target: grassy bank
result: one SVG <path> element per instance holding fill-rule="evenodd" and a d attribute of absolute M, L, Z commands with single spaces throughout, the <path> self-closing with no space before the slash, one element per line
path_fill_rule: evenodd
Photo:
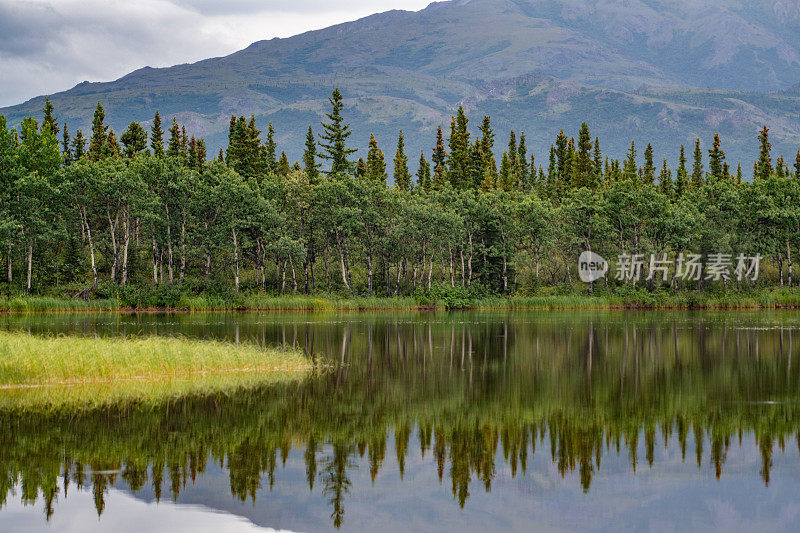
<path fill-rule="evenodd" d="M 298 351 L 216 342 L 163 337 L 127 338 L 41 337 L 24 333 L 0 332 L 0 405 L 56 405 L 71 404 L 94 405 L 126 401 L 154 402 L 191 393 L 211 393 L 248 385 L 296 379 L 311 370 L 311 363 Z"/>
<path fill-rule="evenodd" d="M 419 291 L 410 297 L 348 297 L 334 294 L 273 296 L 262 294 L 244 294 L 224 296 L 183 294 L 166 295 L 158 293 L 137 299 L 116 297 L 85 301 L 43 296 L 19 297 L 0 299 L 0 312 L 13 313 L 130 312 L 166 311 L 185 312 L 216 311 L 353 311 L 456 309 L 498 310 L 646 309 L 800 309 L 800 288 L 764 289 L 748 292 L 728 291 L 724 292 L 668 291 L 598 291 L 592 295 L 582 292 L 557 291 L 533 296 L 488 296 L 459 288 L 452 289 L 439 287 L 429 291 Z"/>

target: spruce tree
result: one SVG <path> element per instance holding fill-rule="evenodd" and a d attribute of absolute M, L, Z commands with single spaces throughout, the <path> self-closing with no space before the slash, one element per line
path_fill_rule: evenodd
<path fill-rule="evenodd" d="M 70 138 L 66 121 L 63 128 L 62 145 L 62 154 L 63 152 L 65 166 L 69 166 L 74 160 L 72 147 L 70 143 Z"/>
<path fill-rule="evenodd" d="M 115 158 L 120 156 L 121 152 L 120 147 L 115 134 L 113 130 L 109 128 L 105 143 L 103 147 L 101 159 L 110 158 Z"/>
<path fill-rule="evenodd" d="M 201 173 L 204 171 L 207 157 L 207 151 L 205 142 L 203 138 L 199 138 L 197 142 L 196 151 L 196 159 L 197 165 L 196 170 Z"/>
<path fill-rule="evenodd" d="M 653 184 L 655 179 L 655 171 L 656 169 L 654 163 L 654 152 L 651 144 L 648 143 L 644 155 L 645 159 L 645 163 L 643 171 L 643 184 Z"/>
<path fill-rule="evenodd" d="M 769 130 L 765 125 L 758 136 L 760 147 L 760 153 L 759 158 L 755 165 L 754 178 L 763 179 L 768 179 L 771 175 L 773 171 L 771 157 L 771 144 L 769 140 Z"/>
<path fill-rule="evenodd" d="M 597 184 L 601 183 L 604 173 L 602 154 L 599 141 L 599 137 L 596 137 L 594 143 L 594 160 L 595 182 Z"/>
<path fill-rule="evenodd" d="M 144 128 L 138 123 L 133 120 L 119 139 L 124 147 L 124 155 L 128 158 L 132 158 L 147 148 L 147 134 Z"/>
<path fill-rule="evenodd" d="M 49 98 L 47 96 L 43 111 L 44 115 L 42 123 L 42 130 L 46 127 L 50 127 L 50 132 L 55 136 L 57 136 L 59 132 L 59 128 L 56 119 L 54 115 L 54 107 Z"/>
<path fill-rule="evenodd" d="M 438 126 L 437 133 L 436 145 L 433 151 L 432 158 L 431 158 L 433 165 L 433 176 L 432 183 L 433 187 L 437 189 L 441 188 L 444 183 L 446 171 L 445 163 L 447 158 L 441 126 Z"/>
<path fill-rule="evenodd" d="M 688 173 L 686 165 L 687 161 L 685 153 L 685 147 L 681 144 L 679 159 L 679 166 L 676 175 L 675 192 L 675 196 L 679 198 L 685 193 L 688 188 L 689 183 L 688 180 Z"/>
<path fill-rule="evenodd" d="M 622 178 L 627 181 L 634 182 L 637 178 L 638 173 L 638 168 L 636 160 L 636 155 L 637 155 L 634 140 L 632 142 L 622 169 Z"/>
<path fill-rule="evenodd" d="M 594 187 L 595 168 L 592 156 L 592 142 L 588 126 L 584 121 L 579 132 L 578 144 L 574 162 L 574 171 L 572 185 L 577 188 L 584 187 Z"/>
<path fill-rule="evenodd" d="M 173 123 L 169 130 L 170 137 L 169 138 L 166 153 L 167 157 L 179 158 L 181 154 L 182 136 L 180 127 L 175 118 L 173 118 Z"/>
<path fill-rule="evenodd" d="M 105 114 L 102 105 L 98 102 L 93 118 L 92 129 L 92 135 L 89 144 L 89 157 L 94 160 L 98 160 L 102 158 L 107 140 L 108 132 L 107 134 L 108 127 L 104 124 Z"/>
<path fill-rule="evenodd" d="M 425 191 L 430 190 L 431 182 L 431 170 L 430 163 L 426 159 L 424 155 L 424 151 L 421 151 L 418 169 L 416 174 L 417 178 L 417 188 L 420 188 Z"/>
<path fill-rule="evenodd" d="M 164 156 L 163 133 L 161 118 L 158 109 L 155 114 L 150 134 L 150 145 L 154 156 L 160 158 Z"/>
<path fill-rule="evenodd" d="M 562 130 L 557 136 L 555 146 L 555 153 L 557 164 L 556 182 L 564 182 L 567 178 L 569 169 L 568 160 L 568 151 L 567 151 L 569 140 Z"/>
<path fill-rule="evenodd" d="M 668 166 L 666 159 L 664 159 L 659 177 L 659 188 L 662 193 L 669 198 L 672 198 L 673 192 L 673 186 L 672 173 Z"/>
<path fill-rule="evenodd" d="M 501 161 L 498 187 L 507 192 L 512 190 L 513 186 L 513 168 L 507 151 L 504 151 Z M 491 184 L 484 184 L 484 190 L 491 190 Z"/>
<path fill-rule="evenodd" d="M 278 175 L 284 178 L 288 176 L 291 171 L 291 166 L 289 162 L 288 158 L 285 152 L 282 152 L 278 164 Z"/>
<path fill-rule="evenodd" d="M 73 157 L 75 161 L 79 161 L 85 154 L 86 141 L 82 132 L 79 128 L 76 132 L 76 135 L 72 142 L 73 152 Z"/>
<path fill-rule="evenodd" d="M 310 183 L 313 185 L 317 183 L 319 179 L 319 170 L 320 164 L 316 162 L 317 154 L 317 145 L 312 128 L 309 126 L 307 133 L 304 153 L 303 156 L 304 169 L 308 178 Z M 271 122 L 270 124 L 268 134 L 267 146 L 270 144 L 270 136 L 273 132 Z M 270 147 L 267 147 L 267 155 L 269 156 Z M 267 164 L 269 161 L 269 157 L 267 157 Z"/>
<path fill-rule="evenodd" d="M 741 184 L 743 180 L 743 175 L 741 166 L 740 162 L 737 167 L 737 173 L 736 180 L 737 184 Z"/>
<path fill-rule="evenodd" d="M 384 155 L 378 146 L 374 135 L 371 135 L 369 143 L 369 148 L 366 163 L 366 177 L 368 180 L 381 183 L 385 185 L 387 177 L 386 172 L 386 165 Z"/>
<path fill-rule="evenodd" d="M 508 147 L 508 166 L 507 187 L 504 183 L 504 189 L 509 191 L 518 188 L 520 179 L 519 172 L 520 169 L 518 151 L 515 131 L 511 129 Z"/>
<path fill-rule="evenodd" d="M 795 169 L 795 179 L 800 180 L 800 150 L 798 150 L 794 167 Z"/>
<path fill-rule="evenodd" d="M 366 163 L 362 157 L 360 157 L 356 164 L 356 166 L 354 174 L 356 178 L 363 178 L 366 174 L 367 170 Z"/>
<path fill-rule="evenodd" d="M 264 164 L 267 172 L 275 173 L 277 166 L 277 144 L 275 140 L 275 131 L 272 122 L 269 122 L 267 136 L 264 145 Z M 307 135 L 306 150 L 308 153 L 309 147 L 308 140 L 309 134 L 313 141 L 314 146 L 313 151 L 314 156 L 316 159 L 316 144 L 311 127 L 309 125 L 309 133 Z M 314 169 L 314 178 L 316 178 L 318 166 L 321 166 L 315 163 L 311 165 Z M 309 174 L 309 178 L 312 178 L 311 174 Z"/>
<path fill-rule="evenodd" d="M 186 132 L 185 126 L 182 126 L 181 129 L 180 155 L 181 160 L 185 163 L 188 157 L 188 150 L 189 138 Z"/>
<path fill-rule="evenodd" d="M 558 172 L 557 151 L 555 146 L 551 145 L 550 151 L 546 187 L 548 196 L 554 198 L 556 193 L 558 176 Z"/>
<path fill-rule="evenodd" d="M 703 181 L 703 174 L 702 151 L 700 147 L 700 140 L 696 138 L 693 162 L 693 168 L 691 185 L 695 190 L 699 188 Z"/>
<path fill-rule="evenodd" d="M 331 113 L 325 115 L 329 122 L 322 124 L 324 129 L 320 139 L 326 142 L 319 145 L 323 150 L 321 157 L 331 161 L 330 174 L 344 173 L 351 172 L 353 166 L 348 160 L 349 156 L 358 150 L 347 148 L 346 143 L 352 132 L 349 124 L 345 124 L 341 113 L 344 107 L 342 95 L 337 87 L 329 99 L 332 109 Z"/>
<path fill-rule="evenodd" d="M 188 144 L 187 164 L 188 168 L 195 169 L 198 167 L 197 152 L 197 141 L 195 137 L 196 136 L 192 136 Z"/>
<path fill-rule="evenodd" d="M 727 177 L 728 172 L 725 171 L 725 154 L 721 147 L 721 142 L 719 134 L 715 134 L 712 149 L 709 150 L 709 164 L 710 174 L 716 183 L 717 182 Z"/>
<path fill-rule="evenodd" d="M 470 144 L 468 128 L 468 120 L 464 111 L 463 106 L 459 106 L 456 116 L 451 120 L 451 133 L 448 141 L 450 150 L 448 162 L 448 177 L 451 184 L 454 188 L 466 188 L 469 183 L 470 149 Z"/>
<path fill-rule="evenodd" d="M 497 166 L 493 150 L 495 135 L 491 126 L 491 120 L 489 116 L 484 116 L 482 124 L 480 128 L 481 135 L 480 142 L 481 152 L 483 160 L 483 167 L 480 180 L 473 184 L 474 189 L 480 187 L 484 181 L 492 183 L 496 183 L 498 176 Z"/>
<path fill-rule="evenodd" d="M 404 152 L 404 138 L 402 129 L 399 134 L 397 148 L 394 160 L 394 173 L 393 175 L 395 187 L 400 190 L 407 191 L 411 188 L 411 175 L 408 166 L 408 159 Z"/>
<path fill-rule="evenodd" d="M 526 137 L 524 131 L 520 135 L 519 145 L 517 151 L 519 170 L 519 180 L 521 189 L 526 191 L 530 189 L 530 170 L 529 163 L 527 159 L 527 154 Z"/>

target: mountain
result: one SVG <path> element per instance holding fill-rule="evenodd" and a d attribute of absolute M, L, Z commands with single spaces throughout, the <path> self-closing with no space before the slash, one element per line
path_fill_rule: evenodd
<path fill-rule="evenodd" d="M 398 130 L 404 129 L 412 162 L 421 148 L 429 153 L 437 124 L 447 125 L 456 107 L 462 103 L 475 124 L 491 113 L 501 145 L 510 128 L 526 132 L 533 152 L 542 160 L 559 128 L 574 134 L 585 119 L 606 150 L 620 157 L 632 140 L 653 142 L 657 153 L 676 158 L 678 146 L 700 136 L 708 143 L 715 132 L 721 133 L 729 159 L 749 162 L 755 153 L 757 130 L 765 123 L 771 128 L 775 149 L 792 155 L 800 143 L 800 95 L 796 85 L 800 79 L 800 0 L 615 0 L 458 0 L 434 3 L 420 12 L 392 11 L 285 39 L 263 40 L 229 56 L 166 68 L 143 68 L 110 83 L 81 83 L 70 90 L 50 96 L 63 122 L 87 130 L 95 104 L 102 101 L 112 126 L 119 134 L 132 119 L 147 123 L 156 108 L 170 120 L 174 115 L 192 133 L 205 137 L 212 148 L 224 147 L 230 114 L 255 115 L 263 130 L 269 120 L 275 124 L 281 146 L 293 160 L 299 158 L 307 125 L 319 127 L 332 87 L 339 86 L 346 98 L 346 116 L 353 126 L 353 143 L 363 148 L 373 131 L 386 152 L 392 156 Z M 0 110 L 14 124 L 26 116 L 40 116 L 44 98 L 40 97 Z"/>

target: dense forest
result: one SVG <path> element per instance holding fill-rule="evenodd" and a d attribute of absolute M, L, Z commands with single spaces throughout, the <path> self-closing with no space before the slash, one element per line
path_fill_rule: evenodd
<path fill-rule="evenodd" d="M 587 290 L 576 278 L 578 255 L 589 249 L 611 259 L 627 253 L 676 257 L 682 253 L 763 256 L 759 285 L 796 286 L 793 262 L 800 246 L 800 150 L 795 158 L 773 157 L 767 126 L 752 142 L 760 142 L 760 156 L 746 176 L 741 166 L 728 164 L 719 135 L 708 148 L 698 142 L 681 150 L 674 169 L 649 146 L 633 145 L 622 160 L 607 156 L 585 123 L 575 139 L 560 131 L 543 160 L 529 153 L 524 133 L 511 132 L 501 158 L 489 116 L 473 132 L 463 108 L 459 108 L 447 135 L 440 126 L 430 154 L 406 154 L 401 130 L 391 163 L 373 137 L 364 158 L 348 145 L 351 131 L 344 115 L 343 97 L 337 89 L 330 98 L 330 111 L 317 133 L 309 126 L 303 160 L 292 164 L 277 146 L 272 123 L 264 135 L 252 118 L 231 116 L 228 148 L 210 159 L 203 140 L 190 135 L 176 120 L 164 125 L 157 111 L 148 131 L 135 121 L 119 136 L 106 125 L 103 107 L 98 102 L 89 136 L 60 123 L 48 99 L 40 122 L 31 116 L 13 130 L 0 115 L 0 251 L 6 267 L 2 292 L 96 297 L 110 292 L 165 288 L 193 292 L 338 293 L 352 295 L 398 296 L 439 289 L 489 294 L 534 294 L 546 288 Z M 754 285 L 731 275 L 682 280 L 675 269 L 651 279 L 608 279 L 595 284 L 601 290 L 707 291 Z"/>

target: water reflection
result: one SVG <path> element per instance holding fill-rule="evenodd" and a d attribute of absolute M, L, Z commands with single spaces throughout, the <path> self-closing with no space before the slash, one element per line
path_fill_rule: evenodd
<path fill-rule="evenodd" d="M 178 334 L 264 344 L 292 344 L 303 348 L 312 357 L 334 363 L 333 369 L 299 383 L 236 391 L 225 395 L 195 396 L 148 409 L 130 405 L 95 411 L 0 411 L 0 503 L 13 496 L 27 502 L 43 499 L 47 519 L 72 487 L 92 489 L 97 514 L 103 515 L 108 489 L 121 484 L 135 493 L 150 489 L 158 501 L 167 494 L 175 500 L 216 464 L 228 473 L 230 493 L 242 501 L 255 502 L 258 494 L 275 488 L 276 474 L 292 453 L 303 455 L 306 489 L 326 501 L 332 527 L 343 526 L 355 471 L 368 468 L 372 484 L 390 463 L 403 479 L 407 461 L 415 447 L 463 509 L 476 490 L 490 492 L 501 468 L 509 468 L 512 481 L 525 474 L 535 454 L 546 454 L 561 477 L 575 475 L 585 493 L 606 459 L 625 456 L 629 475 L 654 466 L 657 447 L 679 450 L 682 458 L 722 479 L 732 445 L 758 453 L 762 485 L 769 486 L 776 456 L 800 444 L 797 348 L 800 314 L 740 314 L 468 313 L 443 315 L 406 314 L 352 315 L 205 315 L 117 317 L 4 317 L 4 327 L 41 332 L 76 332 L 82 334 Z"/>

